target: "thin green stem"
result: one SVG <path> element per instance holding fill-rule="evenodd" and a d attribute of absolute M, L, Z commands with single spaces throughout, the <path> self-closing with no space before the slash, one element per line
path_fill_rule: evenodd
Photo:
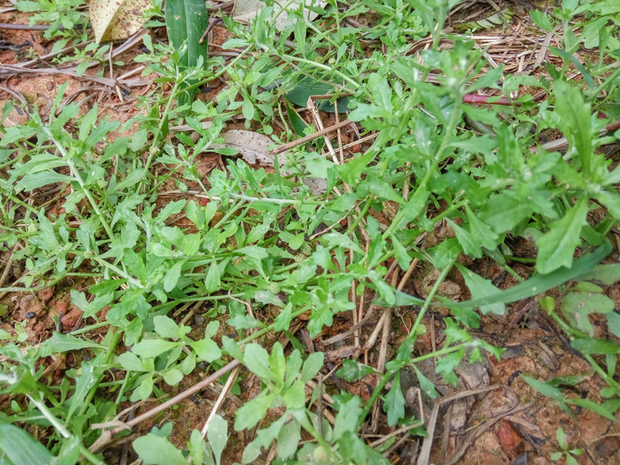
<path fill-rule="evenodd" d="M 154 156 L 159 152 L 158 147 L 159 143 L 159 139 L 163 131 L 164 124 L 168 124 L 168 120 L 167 116 L 174 101 L 179 85 L 177 82 L 175 82 L 162 116 L 161 116 L 157 131 L 154 135 L 153 141 L 149 150 L 149 155 L 144 167 L 145 173 L 148 173 Z M 187 92 L 187 87 L 182 90 Z M 144 182 L 147 178 L 145 177 L 142 182 Z"/>
<path fill-rule="evenodd" d="M 100 209 L 97 203 L 90 192 L 87 188 L 83 180 L 72 159 L 69 155 L 64 146 L 58 141 L 47 127 L 43 127 L 44 132 L 56 146 L 56 147 L 66 161 L 74 177 L 78 182 L 84 194 L 85 195 L 110 239 L 114 239 L 114 233 Z"/>
<path fill-rule="evenodd" d="M 37 400 L 28 394 L 27 396 L 55 429 L 60 435 L 66 439 L 70 438 L 71 434 L 61 422 L 58 418 L 56 418 L 43 402 Z"/>
<path fill-rule="evenodd" d="M 101 366 L 105 366 L 109 363 L 111 359 L 115 354 L 115 349 L 120 339 L 121 335 L 121 331 L 117 331 L 115 327 L 110 327 L 109 331 L 113 332 L 112 337 L 108 349 L 104 358 L 102 362 Z M 98 379 L 94 386 L 90 390 L 87 395 L 81 408 L 78 416 L 82 416 L 86 411 L 91 404 L 92 400 L 96 392 L 99 387 L 99 382 L 102 378 L 103 374 L 97 374 Z M 69 420 L 69 416 L 67 422 L 67 424 Z"/>
<path fill-rule="evenodd" d="M 126 272 L 114 265 L 102 259 L 98 256 L 92 253 L 90 254 L 84 254 L 85 258 L 89 258 L 96 261 L 96 262 L 112 271 L 125 279 L 130 283 L 135 286 L 139 288 L 144 288 L 144 285 L 138 280 L 129 276 Z"/>
<path fill-rule="evenodd" d="M 348 91 L 353 92 L 359 88 L 360 84 L 356 82 L 352 79 L 345 75 L 341 72 L 331 67 L 315 61 L 297 57 L 285 54 L 280 54 L 280 58 L 287 60 L 294 61 L 311 65 L 329 72 L 334 75 L 339 77 L 348 83 L 353 86 L 353 90 L 347 89 Z"/>
<path fill-rule="evenodd" d="M 430 306 L 433 299 L 448 273 L 452 267 L 452 263 L 444 268 L 440 274 L 429 294 L 416 319 L 416 320 L 403 344 L 409 344 L 414 341 L 418 333 L 418 328 L 426 312 Z M 395 368 L 388 370 L 381 378 L 371 397 L 365 406 L 359 421 L 358 420 L 358 430 L 368 414 L 374 403 L 377 400 L 386 384 L 393 375 L 407 364 L 414 363 L 418 360 L 414 359 L 410 361 L 404 361 Z M 454 346 L 456 347 L 446 348 L 428 355 L 427 358 L 435 356 L 439 356 L 452 351 L 459 350 L 460 346 Z"/>
<path fill-rule="evenodd" d="M 461 114 L 459 105 L 455 104 L 451 117 L 440 146 L 434 159 L 430 161 L 430 165 L 426 172 L 424 177 L 418 186 L 414 195 L 409 198 L 414 198 L 419 193 L 426 189 L 426 186 L 437 169 L 439 161 L 443 158 L 444 153 L 449 144 L 449 141 L 452 133 L 456 127 L 458 120 Z M 389 227 L 383 235 L 383 240 L 390 238 L 405 216 L 406 212 L 406 208 L 399 208 L 399 211 Z"/>
<path fill-rule="evenodd" d="M 249 52 L 255 47 L 250 45 L 236 57 L 230 63 L 224 67 L 218 72 L 212 76 L 196 83 L 189 85 L 182 90 L 184 91 L 188 91 L 194 88 L 200 87 L 218 78 L 226 73 Z"/>
<path fill-rule="evenodd" d="M 614 71 L 607 79 L 590 94 L 586 100 L 588 102 L 592 102 L 598 95 L 601 92 L 614 82 L 620 75 L 620 67 Z"/>
<path fill-rule="evenodd" d="M 105 462 L 99 459 L 82 444 L 80 446 L 80 451 L 83 456 L 93 464 L 98 465 L 105 465 Z"/>
<path fill-rule="evenodd" d="M 356 229 L 359 224 L 366 216 L 369 210 L 372 203 L 376 197 L 375 195 L 371 195 L 368 199 L 362 210 L 355 218 L 351 225 L 346 232 L 345 235 L 349 235 Z"/>

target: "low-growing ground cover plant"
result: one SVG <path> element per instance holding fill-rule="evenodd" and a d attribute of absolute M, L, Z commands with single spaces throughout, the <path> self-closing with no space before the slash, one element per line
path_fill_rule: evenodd
<path fill-rule="evenodd" d="M 620 219 L 617 158 L 619 109 L 617 7 L 612 1 L 564 0 L 562 8 L 532 9 L 527 26 L 550 37 L 529 72 L 506 72 L 480 44 L 480 38 L 451 25 L 462 5 L 456 1 L 375 1 L 261 7 L 247 27 L 224 12 L 220 55 L 176 39 L 170 44 L 156 20 L 132 61 L 149 85 L 142 94 L 130 93 L 129 77 L 119 78 L 107 44 L 76 56 L 79 76 L 95 61 L 106 74 L 84 74 L 113 89 L 114 104 L 83 101 L 69 79 L 57 87 L 47 107 L 22 99 L 26 120 L 14 125 L 16 102 L 5 105 L 0 150 L 3 271 L 0 340 L 0 451 L 6 463 L 128 463 L 129 456 L 147 463 L 413 463 L 456 463 L 468 448 L 454 448 L 450 459 L 434 439 L 448 405 L 485 405 L 501 387 L 516 401 L 466 438 L 472 442 L 499 420 L 549 402 L 571 422 L 583 411 L 593 412 L 615 435 L 620 394 L 616 368 L 620 331 L 615 282 L 620 278 L 616 237 Z M 545 363 L 518 366 L 509 382 L 491 383 L 512 358 L 509 334 L 528 310 L 535 310 L 563 351 L 579 359 L 579 372 L 562 364 L 541 337 Z M 42 11 L 34 19 L 59 27 L 56 12 L 68 7 L 78 24 L 82 6 L 18 1 L 21 11 Z M 529 435 L 530 451 L 499 442 L 506 457 L 537 454 L 557 460 Z M 579 449 L 559 427 L 554 450 L 574 461 Z M 132 117 L 119 118 L 115 111 L 131 96 Z M 574 393 L 588 381 L 599 388 L 580 396 Z M 506 339 L 489 336 L 500 325 Z M 504 34 L 514 26 L 490 24 Z M 443 432 L 450 435 L 450 413 Z M 510 385 L 520 383 L 520 397 Z"/>

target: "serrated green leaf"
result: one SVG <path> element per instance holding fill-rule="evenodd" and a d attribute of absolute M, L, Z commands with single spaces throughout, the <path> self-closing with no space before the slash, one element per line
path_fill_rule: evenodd
<path fill-rule="evenodd" d="M 463 266 L 457 263 L 456 265 L 463 276 L 466 284 L 471 293 L 472 299 L 478 299 L 485 298 L 490 295 L 496 295 L 501 291 L 493 285 L 491 281 L 485 279 Z M 500 315 L 504 315 L 506 311 L 505 305 L 500 302 L 495 302 L 480 307 L 482 314 L 495 313 Z"/>
<path fill-rule="evenodd" d="M 436 389 L 434 385 L 427 377 L 423 375 L 417 367 L 413 366 L 419 381 L 422 392 L 429 397 L 434 399 L 439 397 L 439 394 Z"/>
<path fill-rule="evenodd" d="M 234 427 L 236 431 L 252 428 L 263 418 L 269 408 L 270 408 L 275 397 L 274 395 L 267 395 L 264 390 L 260 395 L 245 404 L 236 411 L 235 416 L 235 423 Z"/>
<path fill-rule="evenodd" d="M 81 339 L 77 337 L 54 332 L 52 337 L 45 341 L 42 345 L 42 349 L 46 354 L 68 352 L 68 351 L 79 350 L 86 348 L 102 349 L 106 349 L 106 347 L 94 342 L 87 340 Z"/>
<path fill-rule="evenodd" d="M 337 371 L 336 374 L 338 377 L 350 382 L 357 380 L 369 375 L 377 373 L 375 369 L 371 367 L 357 362 L 349 359 L 344 359 L 342 368 Z"/>
<path fill-rule="evenodd" d="M 260 378 L 268 380 L 275 381 L 275 377 L 269 365 L 269 354 L 263 347 L 255 343 L 251 343 L 246 346 L 244 357 L 244 363 L 248 368 L 248 369 L 254 373 Z"/>

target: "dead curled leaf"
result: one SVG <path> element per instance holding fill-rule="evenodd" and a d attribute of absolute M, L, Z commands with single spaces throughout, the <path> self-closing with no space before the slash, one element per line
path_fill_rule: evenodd
<path fill-rule="evenodd" d="M 96 42 L 116 40 L 127 38 L 138 31 L 147 19 L 144 15 L 144 11 L 152 7 L 152 0 L 90 0 L 90 18 L 95 37 Z"/>
<path fill-rule="evenodd" d="M 239 154 L 244 161 L 250 165 L 257 165 L 267 167 L 273 167 L 275 164 L 275 156 L 268 148 L 275 144 L 269 137 L 255 132 L 243 130 L 230 130 L 222 134 L 225 142 L 222 144 L 213 144 L 211 148 L 234 148 Z M 305 184 L 309 186 L 313 195 L 319 195 L 325 193 L 327 188 L 326 179 L 306 177 Z M 279 166 L 282 166 L 287 159 L 288 155 L 286 151 L 278 155 Z M 281 175 L 285 176 L 290 173 L 281 170 Z"/>

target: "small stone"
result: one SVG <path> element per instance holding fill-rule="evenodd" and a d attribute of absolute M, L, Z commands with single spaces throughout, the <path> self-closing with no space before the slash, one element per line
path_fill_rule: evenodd
<path fill-rule="evenodd" d="M 54 294 L 55 289 L 54 285 L 50 287 L 42 290 L 37 293 L 37 295 L 40 301 L 45 304 L 45 303 L 51 299 Z"/>
<path fill-rule="evenodd" d="M 497 434 L 500 443 L 506 452 L 508 458 L 512 460 L 517 458 L 520 454 L 523 448 L 523 440 L 519 434 L 507 420 L 501 420 L 499 426 Z"/>
<path fill-rule="evenodd" d="M 78 309 L 74 309 L 62 317 L 62 324 L 64 328 L 71 329 L 76 325 L 83 313 L 84 312 Z"/>
<path fill-rule="evenodd" d="M 599 456 L 603 458 L 608 459 L 616 455 L 620 447 L 620 440 L 616 437 L 608 437 L 601 440 L 596 447 L 596 450 Z"/>
<path fill-rule="evenodd" d="M 36 317 L 36 313 L 31 311 L 25 314 L 25 318 L 28 319 L 32 319 Z"/>
<path fill-rule="evenodd" d="M 196 315 L 194 318 L 195 325 L 196 324 L 200 324 L 204 323 L 205 319 L 203 315 Z"/>
<path fill-rule="evenodd" d="M 56 311 L 56 314 L 59 315 L 63 314 L 67 312 L 68 304 L 67 302 L 58 302 L 55 307 Z"/>

